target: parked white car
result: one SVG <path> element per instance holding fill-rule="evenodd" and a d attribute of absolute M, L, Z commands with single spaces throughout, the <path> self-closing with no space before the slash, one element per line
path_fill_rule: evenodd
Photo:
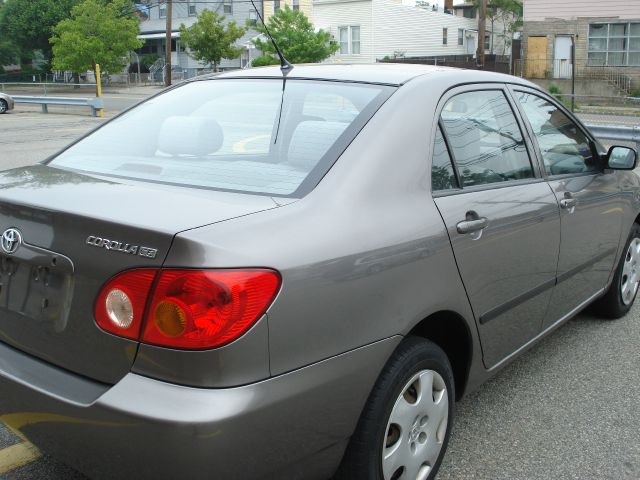
<path fill-rule="evenodd" d="M 0 92 L 0 114 L 3 114 L 10 110 L 14 109 L 14 100 L 8 95 Z"/>

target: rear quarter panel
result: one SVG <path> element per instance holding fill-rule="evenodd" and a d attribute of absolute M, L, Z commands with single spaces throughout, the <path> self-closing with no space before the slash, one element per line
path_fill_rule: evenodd
<path fill-rule="evenodd" d="M 369 122 L 317 187 L 303 199 L 277 209 L 182 233 L 177 236 L 165 264 L 169 266 L 242 267 L 271 267 L 280 271 L 283 278 L 282 290 L 268 312 L 270 367 L 272 376 L 289 371 L 396 334 L 405 334 L 429 314 L 442 310 L 455 311 L 470 321 L 475 352 L 479 351 L 475 327 L 457 270 L 445 228 L 430 194 L 430 154 L 432 147 L 433 112 L 444 86 L 418 78 L 399 89 Z"/>

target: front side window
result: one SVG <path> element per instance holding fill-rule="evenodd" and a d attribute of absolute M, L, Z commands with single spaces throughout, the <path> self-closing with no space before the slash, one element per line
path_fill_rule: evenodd
<path fill-rule="evenodd" d="M 292 5 L 292 9 L 295 10 L 299 10 L 300 8 L 300 1 L 298 0 L 293 0 Z"/>
<path fill-rule="evenodd" d="M 443 45 L 447 45 L 448 41 L 448 30 L 447 28 L 443 28 Z"/>
<path fill-rule="evenodd" d="M 166 4 L 162 4 L 158 7 L 159 9 L 159 18 L 166 18 L 167 12 L 167 8 Z"/>
<path fill-rule="evenodd" d="M 189 1 L 187 6 L 188 12 L 188 16 L 197 16 L 197 13 L 196 6 L 193 1 Z"/>
<path fill-rule="evenodd" d="M 589 140 L 578 126 L 564 113 L 550 102 L 539 96 L 523 92 L 517 92 L 517 97 L 531 126 L 542 155 L 545 168 L 548 175 L 578 174 L 588 172 L 594 172 L 599 170 L 598 162 L 592 152 Z"/>
<path fill-rule="evenodd" d="M 233 14 L 233 7 L 232 0 L 224 0 L 223 7 L 223 13 L 226 14 Z"/>
<path fill-rule="evenodd" d="M 447 102 L 441 114 L 442 125 L 464 187 L 500 182 L 526 179 L 534 177 L 533 170 L 519 125 L 503 92 L 496 90 L 487 90 L 462 93 L 455 96 Z"/>
<path fill-rule="evenodd" d="M 640 23 L 594 23 L 589 25 L 588 54 L 588 65 L 593 66 L 640 66 Z"/>
<path fill-rule="evenodd" d="M 221 80 L 191 82 L 155 97 L 108 123 L 52 160 L 50 166 L 97 174 L 178 185 L 272 195 L 298 197 L 307 193 L 329 168 L 377 109 L 393 91 L 392 87 L 373 85 L 287 79 L 284 91 L 282 80 Z"/>
<path fill-rule="evenodd" d="M 281 6 L 280 5 L 280 0 L 274 0 L 273 5 L 273 12 L 274 14 L 280 11 Z"/>
<path fill-rule="evenodd" d="M 464 29 L 458 29 L 458 44 L 459 46 L 463 46 L 464 44 Z"/>
<path fill-rule="evenodd" d="M 436 131 L 432 161 L 432 191 L 440 191 L 458 188 L 458 186 L 451 159 L 444 139 L 439 126 Z"/>

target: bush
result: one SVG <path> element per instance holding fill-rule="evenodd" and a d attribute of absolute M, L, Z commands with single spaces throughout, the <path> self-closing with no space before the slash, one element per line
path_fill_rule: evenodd
<path fill-rule="evenodd" d="M 264 55 L 262 56 L 256 57 L 252 62 L 252 67 L 259 67 L 279 64 L 279 60 L 273 57 Z"/>
<path fill-rule="evenodd" d="M 551 84 L 548 89 L 549 93 L 553 95 L 557 95 L 562 93 L 561 91 L 556 85 L 552 84 Z"/>

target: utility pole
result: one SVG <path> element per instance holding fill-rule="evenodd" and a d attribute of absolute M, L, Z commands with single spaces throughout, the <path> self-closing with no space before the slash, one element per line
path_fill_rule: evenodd
<path fill-rule="evenodd" d="M 172 34 L 172 0 L 166 0 L 166 42 L 165 75 L 165 83 L 164 81 L 166 87 L 171 86 L 172 82 L 171 54 Z"/>
<path fill-rule="evenodd" d="M 485 48 L 486 22 L 486 18 L 487 0 L 479 0 L 479 7 L 478 34 L 477 57 L 477 66 L 483 67 L 485 63 Z"/>

